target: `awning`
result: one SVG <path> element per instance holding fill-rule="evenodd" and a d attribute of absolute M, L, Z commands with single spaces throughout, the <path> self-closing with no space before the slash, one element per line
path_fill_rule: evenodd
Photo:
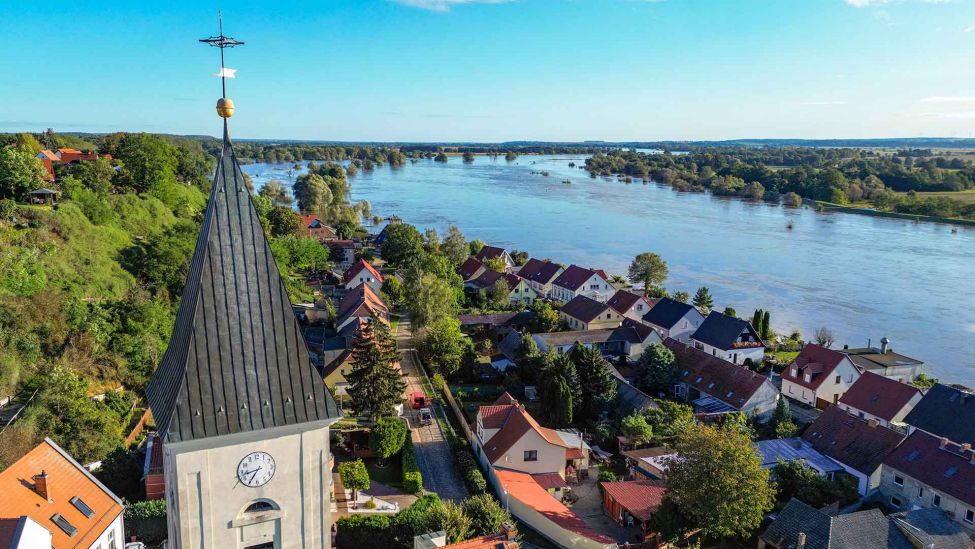
<path fill-rule="evenodd" d="M 553 472 L 551 473 L 547 473 L 533 474 L 532 477 L 541 487 L 547 490 L 552 489 L 557 489 L 566 488 L 568 485 L 560 474 Z"/>

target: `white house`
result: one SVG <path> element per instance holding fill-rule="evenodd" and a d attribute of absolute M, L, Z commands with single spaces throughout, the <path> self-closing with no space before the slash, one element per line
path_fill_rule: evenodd
<path fill-rule="evenodd" d="M 499 259 L 503 261 L 507 271 L 509 271 L 515 267 L 515 262 L 508 252 L 502 248 L 493 246 L 485 245 L 475 254 L 474 258 L 483 263 L 491 260 L 495 260 Z"/>
<path fill-rule="evenodd" d="M 612 329 L 620 326 L 624 317 L 618 312 L 605 303 L 597 301 L 583 295 L 577 295 L 568 302 L 561 306 L 558 313 L 561 320 L 572 330 L 585 330 Z"/>
<path fill-rule="evenodd" d="M 584 295 L 600 302 L 606 302 L 615 292 L 615 288 L 610 284 L 604 271 L 584 268 L 574 265 L 569 265 L 552 283 L 551 298 L 561 301 L 567 302 L 578 295 Z"/>
<path fill-rule="evenodd" d="M 344 272 L 343 279 L 343 285 L 346 290 L 350 290 L 364 284 L 368 285 L 377 295 L 380 291 L 383 283 L 383 277 L 374 267 L 364 260 L 361 259 Z"/>
<path fill-rule="evenodd" d="M 653 328 L 660 336 L 663 341 L 669 338 L 686 344 L 689 340 L 690 335 L 694 333 L 704 321 L 704 317 L 699 310 L 691 305 L 665 297 L 658 300 L 642 318 L 642 322 Z"/>
<path fill-rule="evenodd" d="M 805 345 L 793 362 L 782 374 L 782 393 L 789 398 L 822 409 L 838 403 L 840 399 L 860 377 L 860 372 L 846 355 L 819 345 L 810 343 Z"/>
<path fill-rule="evenodd" d="M 647 345 L 660 342 L 659 336 L 653 330 L 633 324 L 627 319 L 622 326 L 612 329 L 584 330 L 533 334 L 532 336 L 541 352 L 545 353 L 552 350 L 558 354 L 563 354 L 569 352 L 578 344 L 592 348 L 597 348 L 609 359 L 615 359 L 622 356 L 632 360 L 639 356 Z"/>
<path fill-rule="evenodd" d="M 763 361 L 765 347 L 758 334 L 747 321 L 718 312 L 713 311 L 705 318 L 700 327 L 689 337 L 689 344 L 698 349 L 715 356 L 736 364 L 745 364 L 747 360 L 757 364 Z"/>

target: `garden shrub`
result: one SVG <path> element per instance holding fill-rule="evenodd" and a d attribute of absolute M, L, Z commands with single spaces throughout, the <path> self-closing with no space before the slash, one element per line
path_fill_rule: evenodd
<path fill-rule="evenodd" d="M 403 489 L 408 492 L 413 493 L 419 493 L 422 488 L 422 475 L 419 469 L 415 455 L 415 451 L 411 435 L 407 433 L 401 452 L 401 462 Z"/>
<path fill-rule="evenodd" d="M 167 514 L 165 500 L 160 499 L 125 504 L 124 521 L 127 539 L 134 535 L 140 541 L 149 545 L 155 545 L 166 539 L 168 535 L 167 524 Z"/>

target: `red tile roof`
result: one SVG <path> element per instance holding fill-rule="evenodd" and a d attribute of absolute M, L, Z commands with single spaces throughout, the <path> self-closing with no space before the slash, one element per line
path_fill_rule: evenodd
<path fill-rule="evenodd" d="M 669 338 L 663 344 L 674 353 L 678 364 L 677 376 L 679 380 L 739 410 L 744 406 L 765 383 L 770 383 L 767 377 L 756 373 L 742 366 L 736 365 Z"/>
<path fill-rule="evenodd" d="M 555 430 L 541 426 L 529 413 L 519 406 L 510 405 L 510 412 L 505 415 L 503 422 L 491 424 L 499 427 L 491 427 L 501 429 L 493 437 L 484 443 L 484 452 L 492 464 L 499 459 L 529 431 L 534 431 L 550 444 L 565 448 L 569 447 Z M 489 411 L 492 415 L 492 421 L 496 422 L 499 416 L 493 415 L 498 413 L 493 406 L 489 406 Z"/>
<path fill-rule="evenodd" d="M 600 318 L 610 309 L 607 304 L 599 302 L 583 295 L 577 295 L 560 308 L 560 312 L 586 323 L 588 323 Z"/>
<path fill-rule="evenodd" d="M 122 502 L 50 439 L 45 440 L 0 474 L 0 517 L 7 518 L 27 516 L 51 532 L 53 549 L 91 546 L 123 511 Z M 35 483 L 33 477 L 43 471 L 47 476 L 48 500 L 41 497 L 33 488 Z M 75 535 L 69 537 L 51 518 L 58 513 L 78 530 Z M 71 501 L 76 496 L 94 512 L 89 519 Z"/>
<path fill-rule="evenodd" d="M 783 377 L 796 384 L 815 390 L 827 379 L 846 356 L 841 353 L 816 344 L 806 344 L 795 359 L 792 365 L 783 372 Z M 797 367 L 798 371 L 795 377 L 791 376 L 792 367 Z M 807 373 L 811 375 L 811 382 L 806 382 L 804 377 Z"/>
<path fill-rule="evenodd" d="M 561 268 L 559 264 L 549 261 L 544 261 L 532 258 L 518 271 L 519 275 L 533 282 L 544 285 L 550 283 L 558 275 Z"/>
<path fill-rule="evenodd" d="M 921 394 L 920 389 L 885 377 L 868 371 L 863 373 L 861 377 L 852 385 L 838 402 L 847 405 L 885 420 L 890 421 L 909 404 L 914 397 Z"/>
<path fill-rule="evenodd" d="M 537 483 L 531 475 L 506 469 L 496 468 L 495 472 L 504 490 L 508 495 L 530 507 L 547 519 L 564 529 L 597 542 L 607 544 L 612 544 L 616 541 L 596 531 L 585 522 L 577 515 L 556 499 Z"/>
<path fill-rule="evenodd" d="M 489 259 L 493 259 L 501 257 L 506 251 L 502 248 L 486 245 L 485 244 L 478 252 L 475 256 L 476 259 L 482 262 Z"/>
<path fill-rule="evenodd" d="M 472 277 L 484 266 L 482 262 L 473 257 L 469 257 L 458 269 L 458 274 L 466 281 Z"/>
<path fill-rule="evenodd" d="M 58 161 L 58 157 L 50 150 L 42 150 L 38 155 L 43 157 L 47 160 L 54 162 Z"/>
<path fill-rule="evenodd" d="M 884 465 L 897 470 L 937 490 L 952 496 L 969 505 L 975 506 L 975 463 L 972 463 L 972 450 L 966 451 L 956 444 L 949 442 L 944 448 L 940 448 L 941 440 L 921 431 L 915 431 L 907 440 L 883 460 Z"/>
<path fill-rule="evenodd" d="M 519 545 L 517 541 L 509 540 L 505 533 L 491 535 L 475 538 L 444 546 L 444 549 L 519 549 Z"/>
<path fill-rule="evenodd" d="M 644 311 L 649 311 L 651 302 L 644 297 L 625 290 L 617 290 L 617 292 L 605 303 L 619 313 L 624 314 L 640 301 L 644 301 L 647 306 Z"/>
<path fill-rule="evenodd" d="M 363 259 L 360 259 L 359 261 L 353 264 L 350 268 L 346 270 L 343 276 L 343 282 L 346 283 L 350 282 L 364 270 L 368 271 L 379 283 L 383 283 L 383 278 L 375 268 Z"/>
<path fill-rule="evenodd" d="M 607 495 L 614 500 L 636 518 L 642 522 L 648 521 L 661 505 L 666 489 L 664 482 L 655 480 L 641 480 L 637 481 L 602 482 L 601 485 Z"/>
<path fill-rule="evenodd" d="M 555 280 L 553 284 L 573 291 L 577 290 L 593 276 L 599 273 L 595 270 L 583 268 L 575 265 L 569 265 Z"/>
<path fill-rule="evenodd" d="M 513 404 L 517 405 L 518 402 L 509 392 L 505 391 L 498 398 L 498 399 L 493 403 L 497 405 L 502 404 Z"/>
<path fill-rule="evenodd" d="M 336 310 L 337 325 L 342 323 L 347 317 L 353 314 L 371 316 L 388 323 L 388 308 L 379 296 L 367 284 L 362 284 L 348 291 L 340 303 Z"/>
<path fill-rule="evenodd" d="M 503 427 L 510 413 L 516 406 L 508 404 L 502 404 L 500 405 L 488 405 L 479 407 L 478 413 L 481 417 L 481 423 L 484 428 L 491 429 L 499 429 Z"/>
<path fill-rule="evenodd" d="M 836 406 L 830 406 L 803 433 L 802 438 L 808 442 L 819 452 L 856 470 L 867 475 L 872 475 L 885 459 L 904 439 L 904 435 L 890 429 L 864 421 Z"/>
<path fill-rule="evenodd" d="M 547 490 L 549 489 L 566 488 L 568 485 L 564 478 L 557 472 L 551 472 L 549 473 L 540 473 L 532 474 L 533 479 L 543 488 Z"/>

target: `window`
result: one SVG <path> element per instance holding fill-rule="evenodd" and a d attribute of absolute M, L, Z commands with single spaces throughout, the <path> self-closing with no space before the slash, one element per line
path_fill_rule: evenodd
<path fill-rule="evenodd" d="M 804 379 L 806 383 L 810 383 L 811 381 L 811 374 L 807 373 L 806 375 L 805 373 Z"/>
<path fill-rule="evenodd" d="M 841 376 L 837 375 L 834 382 L 836 384 L 840 384 L 842 380 Z"/>
<path fill-rule="evenodd" d="M 275 510 L 274 505 L 267 501 L 257 501 L 246 508 L 245 512 L 250 513 L 256 513 L 268 511 Z"/>
<path fill-rule="evenodd" d="M 79 497 L 75 496 L 70 499 L 70 503 L 87 518 L 91 518 L 94 513 L 92 509 L 82 500 Z"/>
<path fill-rule="evenodd" d="M 892 496 L 890 499 L 891 505 L 895 507 L 900 507 L 902 503 L 900 499 L 901 498 L 895 497 L 897 496 Z"/>
<path fill-rule="evenodd" d="M 937 494 L 934 494 L 933 499 L 933 504 L 936 508 L 941 506 L 941 496 Z"/>
<path fill-rule="evenodd" d="M 791 376 L 794 378 L 798 377 L 798 372 L 797 368 L 793 367 L 791 370 Z"/>
<path fill-rule="evenodd" d="M 114 529 L 109 531 L 108 538 L 108 549 L 117 549 L 117 547 L 115 537 L 115 531 Z"/>
<path fill-rule="evenodd" d="M 917 496 L 918 498 L 922 498 L 924 495 L 924 488 L 922 487 L 918 487 L 918 491 Z"/>
<path fill-rule="evenodd" d="M 898 486 L 902 486 L 904 485 L 904 481 L 903 477 L 896 475 L 895 475 L 893 480 L 894 484 Z"/>
<path fill-rule="evenodd" d="M 975 523 L 975 511 L 971 510 L 967 510 L 964 520 L 969 523 Z"/>
<path fill-rule="evenodd" d="M 642 311 L 643 309 L 643 308 L 642 304 L 638 304 L 636 307 L 637 312 L 638 311 Z"/>
<path fill-rule="evenodd" d="M 524 451 L 524 461 L 537 461 L 537 451 L 535 450 L 526 450 L 528 451 Z"/>

